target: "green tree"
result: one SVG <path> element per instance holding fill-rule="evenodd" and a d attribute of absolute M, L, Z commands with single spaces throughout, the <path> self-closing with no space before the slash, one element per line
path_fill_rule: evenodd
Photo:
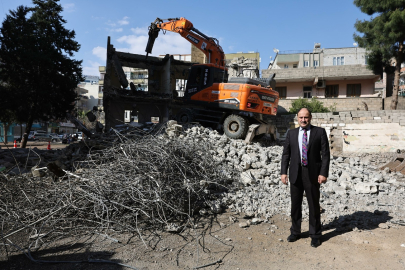
<path fill-rule="evenodd" d="M 0 121 L 2 125 L 3 133 L 4 134 L 0 134 L 3 136 L 3 141 L 6 145 L 8 141 L 7 138 L 7 131 L 12 123 L 15 122 L 15 117 L 14 113 L 10 110 L 8 104 L 1 102 L 0 105 Z"/>
<path fill-rule="evenodd" d="M 73 110 L 75 100 L 77 96 L 74 90 L 79 82 L 83 80 L 81 64 L 82 61 L 71 59 L 81 46 L 74 40 L 75 32 L 64 28 L 65 21 L 60 14 L 63 10 L 58 0 L 33 0 L 34 7 L 19 6 L 15 11 L 11 10 L 4 21 L 0 30 L 0 80 L 5 87 L 0 89 L 0 95 L 8 100 L 18 100 L 18 105 L 13 107 L 12 111 L 18 122 L 27 122 L 26 133 L 30 132 L 34 120 L 64 119 L 67 111 Z M 7 88 L 12 89 L 11 95 L 5 96 L 2 91 Z M 22 147 L 26 147 L 26 141 L 22 142 Z"/>
<path fill-rule="evenodd" d="M 354 4 L 361 9 L 361 11 L 371 16 L 376 14 L 376 17 L 372 17 L 369 21 L 365 20 L 361 21 L 357 20 L 355 24 L 356 31 L 364 34 L 361 36 L 354 33 L 354 38 L 360 47 L 366 48 L 368 52 L 368 67 L 378 74 L 382 74 L 384 70 L 388 73 L 394 71 L 394 85 L 391 106 L 392 110 L 397 109 L 399 84 L 401 64 L 404 59 L 405 23 L 405 0 L 354 0 Z M 393 57 L 395 60 L 395 68 L 391 67 Z"/>
<path fill-rule="evenodd" d="M 310 99 L 306 99 L 300 98 L 293 101 L 290 109 L 289 112 L 292 113 L 296 114 L 302 108 L 308 108 L 312 113 L 316 113 L 329 112 L 329 109 L 323 106 L 323 103 L 318 100 L 314 97 L 309 100 Z"/>

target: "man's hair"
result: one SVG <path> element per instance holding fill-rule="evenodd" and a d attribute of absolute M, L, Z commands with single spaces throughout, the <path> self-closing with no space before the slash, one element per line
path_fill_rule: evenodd
<path fill-rule="evenodd" d="M 303 107 L 299 109 L 297 113 L 298 116 L 298 114 L 301 110 L 306 109 L 309 113 L 309 114 L 312 118 L 312 115 L 311 110 L 305 107 Z"/>

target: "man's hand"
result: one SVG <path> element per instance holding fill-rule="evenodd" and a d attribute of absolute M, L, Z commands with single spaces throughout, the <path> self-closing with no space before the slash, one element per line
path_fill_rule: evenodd
<path fill-rule="evenodd" d="M 318 178 L 318 183 L 321 184 L 326 183 L 327 179 L 327 178 L 321 175 L 319 175 Z"/>
<path fill-rule="evenodd" d="M 281 180 L 283 184 L 287 185 L 288 181 L 288 176 L 286 174 L 282 174 L 281 176 Z"/>

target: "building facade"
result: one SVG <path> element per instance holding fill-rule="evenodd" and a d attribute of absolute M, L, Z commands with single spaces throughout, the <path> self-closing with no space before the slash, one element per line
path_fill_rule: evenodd
<path fill-rule="evenodd" d="M 262 77 L 268 77 L 275 72 L 276 76 L 277 85 L 276 89 L 280 95 L 281 112 L 289 110 L 292 100 L 300 98 L 309 98 L 316 97 L 333 107 L 338 111 L 355 110 L 367 108 L 372 109 L 382 109 L 382 95 L 385 90 L 384 85 L 380 83 L 380 76 L 375 74 L 367 68 L 367 59 L 365 49 L 356 47 L 348 48 L 341 48 L 323 49 L 318 42 L 312 51 L 302 51 L 284 52 L 278 53 L 273 63 L 270 64 L 268 69 L 262 71 Z M 368 99 L 365 105 L 364 98 Z M 347 99 L 353 99 L 349 103 Z M 362 100 L 355 100 L 361 98 Z"/>

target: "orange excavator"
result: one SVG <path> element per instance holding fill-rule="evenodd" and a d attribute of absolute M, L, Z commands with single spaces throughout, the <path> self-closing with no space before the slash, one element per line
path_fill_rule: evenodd
<path fill-rule="evenodd" d="M 275 85 L 274 74 L 268 78 L 232 78 L 228 79 L 227 70 L 225 66 L 225 55 L 217 39 L 207 36 L 194 27 L 192 23 L 184 18 L 176 18 L 164 20 L 157 18 L 149 28 L 149 39 L 145 50 L 147 54 L 151 53 L 155 40 L 158 36 L 160 30 L 178 33 L 187 40 L 194 45 L 206 55 L 206 64 L 196 64 L 192 66 L 189 72 L 187 83 L 183 97 L 175 98 L 174 113 L 176 120 L 183 123 L 194 122 L 200 122 L 218 129 L 222 128 L 227 137 L 238 139 L 245 138 L 246 141 L 251 141 L 253 137 L 264 133 L 275 135 L 275 127 L 267 122 L 265 116 L 277 114 L 279 95 L 274 89 Z"/>

